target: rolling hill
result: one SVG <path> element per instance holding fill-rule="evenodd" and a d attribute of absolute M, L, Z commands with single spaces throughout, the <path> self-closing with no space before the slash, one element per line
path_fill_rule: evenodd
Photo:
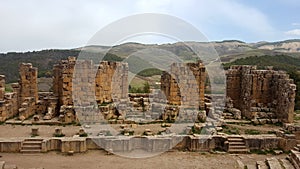
<path fill-rule="evenodd" d="M 103 60 L 114 61 L 121 61 L 128 57 L 148 49 L 155 49 L 155 57 L 160 58 L 166 58 L 170 55 L 174 55 L 180 60 L 187 62 L 199 59 L 195 52 L 189 47 L 191 46 L 199 51 L 200 56 L 209 56 L 210 52 L 215 51 L 220 57 L 222 62 L 226 63 L 235 61 L 236 59 L 245 58 L 252 56 L 262 56 L 266 55 L 271 56 L 284 55 L 296 58 L 300 58 L 300 40 L 290 40 L 278 42 L 269 42 L 247 43 L 236 40 L 229 40 L 225 41 L 208 43 L 202 42 L 179 42 L 172 44 L 160 44 L 162 45 L 151 44 L 127 43 L 111 47 L 107 46 L 99 46 L 95 45 L 67 50 L 52 49 L 48 50 L 36 51 L 20 53 L 14 52 L 4 53 L 0 54 L 0 74 L 6 75 L 6 81 L 9 83 L 18 81 L 18 65 L 22 62 L 29 62 L 39 69 L 39 77 L 47 76 L 51 78 L 53 65 L 58 63 L 60 59 L 65 59 L 69 56 L 73 56 L 77 57 L 82 50 L 88 57 L 94 57 L 103 56 L 107 52 Z M 139 58 L 132 58 L 134 64 L 140 66 L 135 69 L 140 70 L 145 66 L 145 61 Z M 158 72 L 152 69 L 151 72 Z M 152 66 L 146 65 L 148 67 Z"/>

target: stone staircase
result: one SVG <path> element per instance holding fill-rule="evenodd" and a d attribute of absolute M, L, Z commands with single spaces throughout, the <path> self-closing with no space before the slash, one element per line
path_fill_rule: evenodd
<path fill-rule="evenodd" d="M 294 166 L 288 161 L 290 160 L 284 159 L 278 159 L 275 157 L 271 157 L 269 158 L 268 158 L 264 161 L 257 161 L 256 164 L 251 164 L 245 165 L 244 169 L 245 168 L 250 169 L 294 169 Z"/>
<path fill-rule="evenodd" d="M 227 137 L 228 143 L 228 152 L 231 153 L 248 153 L 249 151 L 250 150 L 246 147 L 245 142 L 243 137 L 238 135 L 232 135 Z"/>
<path fill-rule="evenodd" d="M 22 143 L 21 149 L 21 153 L 40 153 L 42 150 L 42 145 L 43 139 L 35 138 L 31 138 L 29 139 L 25 139 Z"/>
<path fill-rule="evenodd" d="M 296 169 L 300 169 L 300 144 L 299 144 L 291 150 L 291 153 L 289 157 L 290 162 L 291 162 Z"/>
<path fill-rule="evenodd" d="M 291 149 L 291 154 L 286 158 L 282 158 L 278 159 L 275 157 L 268 158 L 264 161 L 258 161 L 256 162 L 256 166 L 252 165 L 247 165 L 245 166 L 249 169 L 253 168 L 258 169 L 300 169 L 300 144 L 298 144 L 292 151 Z"/>

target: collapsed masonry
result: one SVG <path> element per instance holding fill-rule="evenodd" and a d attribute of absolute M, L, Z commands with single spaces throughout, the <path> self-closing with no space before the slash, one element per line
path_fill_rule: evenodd
<path fill-rule="evenodd" d="M 37 80 L 37 68 L 33 67 L 31 63 L 23 63 L 19 65 L 19 74 L 20 78 L 18 83 L 14 83 L 10 86 L 12 86 L 12 92 L 5 93 L 5 76 L 0 76 L 0 83 L 1 88 L 0 99 L 0 121 L 4 121 L 10 118 L 17 116 L 19 120 L 24 120 L 36 114 L 44 113 L 48 107 L 50 108 L 51 106 L 55 107 L 55 100 L 54 105 L 49 103 L 54 100 L 47 97 L 50 95 L 45 96 L 42 92 L 40 96 L 38 93 Z"/>
<path fill-rule="evenodd" d="M 53 92 L 38 92 L 37 83 L 37 68 L 32 67 L 32 65 L 27 63 L 22 63 L 19 68 L 20 78 L 19 82 L 12 84 L 13 92 L 5 92 L 5 77 L 0 75 L 0 121 L 4 121 L 13 117 L 17 117 L 22 121 L 32 116 L 38 121 L 42 116 L 44 120 L 50 120 L 58 117 L 58 120 L 64 123 L 69 123 L 77 121 L 77 116 L 74 110 L 74 105 L 92 105 L 95 99 L 101 113 L 95 114 L 95 116 L 86 116 L 86 121 L 96 121 L 104 116 L 105 120 L 114 119 L 123 120 L 130 116 L 135 116 L 136 110 L 143 113 L 151 119 L 176 120 L 180 119 L 194 121 L 196 117 L 204 120 L 207 112 L 200 110 L 207 110 L 206 102 L 207 100 L 204 95 L 206 76 L 205 67 L 201 62 L 184 64 L 175 63 L 171 65 L 169 72 L 164 72 L 161 77 L 161 88 L 162 92 L 153 92 L 149 95 L 133 94 L 128 95 L 128 66 L 126 63 L 114 62 L 101 62 L 97 65 L 89 61 L 79 61 L 70 56 L 67 60 L 63 60 L 53 68 Z M 293 116 L 295 93 L 296 86 L 286 73 L 281 71 L 267 70 L 256 70 L 256 67 L 250 66 L 232 66 L 227 73 L 227 107 L 225 115 L 234 114 L 234 118 L 239 119 L 243 117 L 250 119 L 258 120 L 260 123 L 269 122 L 293 122 Z M 73 79 L 74 73 L 77 73 L 77 78 Z M 187 108 L 181 113 L 182 108 Z M 196 112 L 190 109 L 195 108 Z"/>
<path fill-rule="evenodd" d="M 280 121 L 281 122 L 286 122 L 290 123 L 293 122 L 294 106 L 295 94 L 296 86 L 293 81 L 286 72 L 272 70 L 271 66 L 266 70 L 257 70 L 255 66 L 232 66 L 227 73 L 227 108 L 238 108 L 241 112 L 241 116 L 262 123 L 266 123 L 269 121 L 272 123 Z"/>

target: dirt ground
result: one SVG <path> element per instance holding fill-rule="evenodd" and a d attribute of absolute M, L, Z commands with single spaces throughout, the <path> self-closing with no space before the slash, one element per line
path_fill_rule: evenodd
<path fill-rule="evenodd" d="M 115 155 L 108 155 L 103 151 L 100 150 L 96 151 L 89 151 L 85 153 L 77 154 L 70 156 L 65 155 L 58 152 L 52 152 L 36 154 L 6 153 L 0 153 L 0 161 L 6 161 L 7 164 L 16 164 L 21 169 L 25 169 L 42 167 L 45 169 L 96 169 L 101 168 L 105 169 L 126 168 L 134 169 L 145 168 L 153 168 L 192 169 L 204 169 L 213 168 L 217 169 L 221 168 L 224 169 L 241 168 L 241 163 L 246 164 L 255 164 L 256 161 L 260 160 L 264 161 L 269 155 L 245 154 L 238 155 L 230 154 L 215 154 L 195 152 L 168 152 L 149 158 L 139 158 L 135 159 L 131 158 L 126 158 Z M 0 138 L 27 137 L 31 137 L 31 128 L 35 127 L 39 127 L 39 135 L 42 137 L 50 137 L 54 134 L 55 128 L 62 128 L 63 133 L 68 137 L 71 137 L 77 133 L 82 126 L 65 126 L 27 125 L 0 125 Z M 161 129 L 160 124 L 152 124 L 150 125 L 144 125 L 138 126 L 137 133 L 141 133 L 145 128 L 149 128 L 153 130 L 157 130 Z M 276 157 L 283 158 L 287 155 L 284 154 Z M 115 125 L 114 128 L 119 128 L 119 125 Z"/>
<path fill-rule="evenodd" d="M 135 159 L 122 157 L 115 155 L 108 155 L 103 151 L 98 151 L 88 151 L 87 153 L 77 154 L 69 156 L 54 152 L 35 154 L 4 153 L 1 153 L 0 161 L 6 161 L 7 164 L 16 164 L 20 168 L 25 168 L 23 169 L 42 167 L 45 169 L 114 169 L 122 168 L 123 169 L 127 168 L 132 169 L 151 169 L 155 168 L 160 169 L 178 169 L 176 168 L 185 169 L 225 169 L 241 168 L 237 160 L 245 164 L 255 164 L 256 161 L 260 160 L 264 160 L 272 155 L 240 154 L 242 155 L 226 154 L 213 154 L 194 152 L 167 152 L 160 155 L 149 158 Z M 276 158 L 283 158 L 287 155 L 281 155 Z"/>

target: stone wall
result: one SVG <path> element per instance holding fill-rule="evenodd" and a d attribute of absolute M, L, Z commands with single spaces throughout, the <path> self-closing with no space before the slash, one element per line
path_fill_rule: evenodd
<path fill-rule="evenodd" d="M 5 88 L 5 76 L 4 75 L 0 75 L 0 100 L 4 100 Z"/>
<path fill-rule="evenodd" d="M 208 135 L 199 135 L 195 136 L 187 135 L 174 135 L 172 136 L 162 136 L 158 137 L 150 136 L 135 136 L 119 137 L 111 136 L 91 138 L 86 138 L 82 137 L 78 138 L 67 137 L 63 138 L 42 138 L 42 152 L 57 151 L 67 153 L 71 151 L 75 153 L 81 153 L 90 150 L 99 150 L 103 149 L 110 150 L 117 153 L 129 153 L 135 150 L 142 150 L 153 153 L 174 150 L 186 150 L 193 151 L 210 152 L 214 150 L 220 150 L 227 151 L 226 140 L 227 142 L 227 136 L 215 135 L 214 136 Z M 243 135 L 246 146 L 249 150 L 267 150 L 282 149 L 289 152 L 297 143 L 295 137 L 289 136 L 279 137 L 275 135 Z M 20 152 L 22 143 L 24 139 L 18 138 L 20 139 L 0 139 L 0 152 Z"/>
<path fill-rule="evenodd" d="M 192 107 L 199 106 L 204 109 L 204 95 L 206 75 L 204 65 L 200 62 L 195 63 L 185 63 L 187 64 L 179 63 L 174 63 L 171 65 L 170 72 L 163 72 L 161 79 L 161 89 L 166 96 L 167 101 L 168 99 L 168 104 L 175 105 L 183 105 L 188 107 Z"/>
<path fill-rule="evenodd" d="M 295 97 L 295 93 L 296 87 L 292 79 L 290 79 L 287 73 L 282 71 L 275 71 L 270 68 L 267 70 L 257 70 L 255 66 L 232 66 L 227 72 L 227 87 L 226 89 L 227 95 L 233 102 L 233 107 L 240 109 L 243 117 L 251 119 L 263 118 L 267 118 L 277 119 L 282 122 L 293 122 L 294 103 Z"/>
<path fill-rule="evenodd" d="M 13 92 L 5 93 L 5 77 L 6 76 L 2 75 L 0 77 L 0 95 L 1 93 L 0 100 L 0 122 L 2 122 L 17 115 L 18 111 L 18 98 L 17 91 L 15 91 L 15 88 Z M 12 85 L 13 87 L 15 86 L 13 85 Z"/>
<path fill-rule="evenodd" d="M 91 61 L 82 60 L 78 60 L 74 57 L 69 57 L 68 60 L 62 60 L 59 64 L 54 66 L 53 72 L 54 72 L 53 88 L 54 94 L 59 100 L 58 104 L 60 117 L 64 122 L 69 122 L 75 120 L 76 116 L 74 110 L 72 113 L 73 105 L 90 106 L 96 101 L 98 105 L 106 105 L 114 102 L 117 107 L 120 114 L 122 115 L 126 114 L 126 106 L 128 98 L 128 66 L 126 63 L 114 62 L 108 62 L 104 61 L 96 64 Z M 105 117 L 111 118 L 116 111 L 115 106 L 106 111 Z M 101 114 L 95 114 L 96 118 Z"/>
<path fill-rule="evenodd" d="M 115 100 L 128 99 L 128 66 L 126 63 L 118 62 L 110 62 L 104 61 L 100 63 L 100 64 L 97 71 L 95 83 L 95 89 L 96 87 L 95 93 L 96 99 L 99 104 L 104 103 L 111 103 L 115 98 Z"/>
<path fill-rule="evenodd" d="M 38 72 L 37 68 L 33 67 L 31 63 L 21 63 L 19 66 L 19 73 L 20 77 L 19 82 L 19 92 L 18 97 L 19 97 L 18 101 L 19 105 L 19 118 L 20 120 L 24 120 L 31 116 L 35 114 L 36 110 L 36 104 L 38 101 L 38 93 L 37 78 Z"/>
<path fill-rule="evenodd" d="M 58 97 L 59 99 L 59 105 L 73 105 L 72 94 L 72 82 L 75 64 L 76 64 L 76 60 L 75 57 L 69 57 L 68 60 L 61 60 L 59 64 L 54 66 L 53 71 L 53 90 L 54 96 Z"/>
<path fill-rule="evenodd" d="M 202 112 L 198 112 L 199 109 L 204 110 L 205 108 L 205 96 L 204 98 L 205 88 L 206 74 L 204 65 L 200 61 L 196 63 L 173 63 L 170 68 L 170 71 L 164 71 L 161 77 L 161 88 L 162 92 L 165 96 L 167 103 L 154 102 L 152 107 L 156 109 L 162 109 L 158 107 L 164 107 L 163 113 L 161 117 L 165 121 L 175 121 L 175 120 L 184 122 L 197 120 L 198 115 L 202 114 Z"/>
<path fill-rule="evenodd" d="M 29 97 L 32 97 L 36 103 L 38 99 L 38 93 L 37 80 L 37 76 L 38 72 L 37 68 L 33 67 L 31 63 L 21 63 L 19 66 L 19 73 L 20 77 L 19 81 L 20 87 L 20 95 L 19 95 L 21 103 Z"/>
<path fill-rule="evenodd" d="M 20 78 L 18 83 L 12 83 L 11 86 L 13 91 L 5 93 L 5 76 L 1 75 L 0 78 L 0 121 L 2 122 L 10 118 L 17 116 L 19 120 L 23 121 L 24 120 L 36 114 L 41 115 L 54 114 L 48 119 L 50 119 L 56 115 L 54 112 L 56 110 L 57 98 L 51 93 L 39 93 L 37 85 L 37 68 L 33 67 L 31 63 L 21 63 L 19 66 L 19 72 Z"/>

